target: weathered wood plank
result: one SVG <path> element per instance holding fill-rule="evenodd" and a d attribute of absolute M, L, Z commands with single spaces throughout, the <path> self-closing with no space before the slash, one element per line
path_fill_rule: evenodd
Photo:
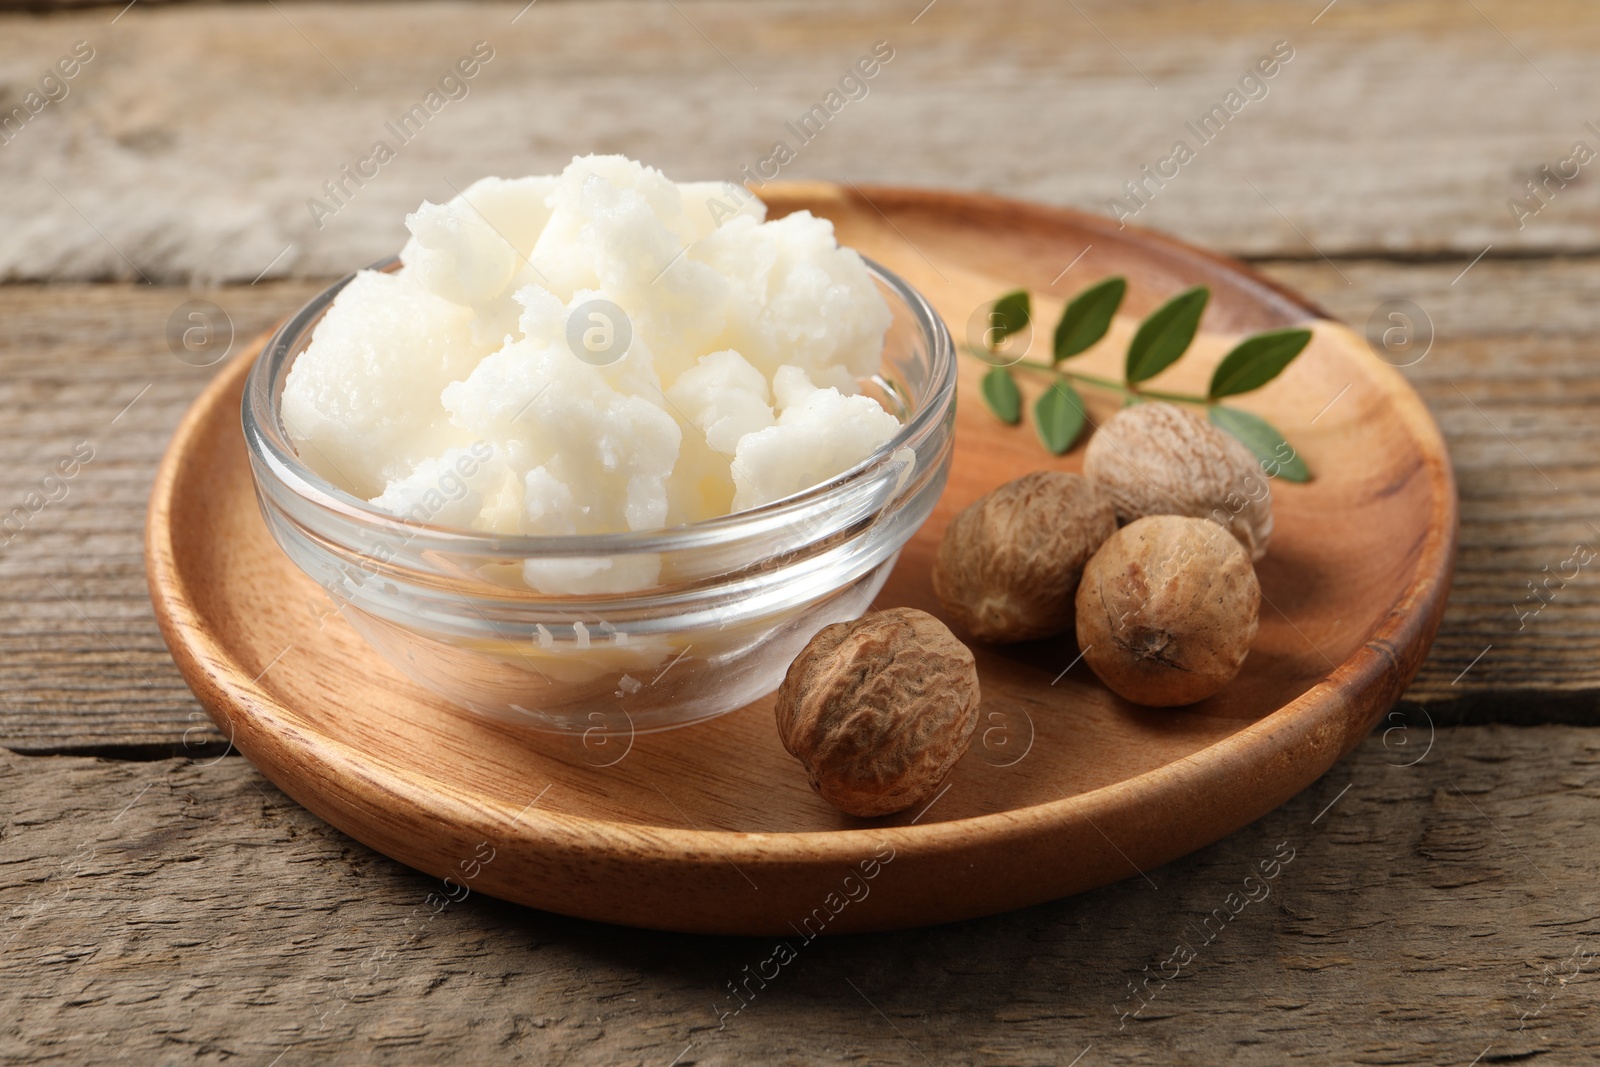
<path fill-rule="evenodd" d="M 142 570 L 142 522 L 153 470 L 181 413 L 215 371 L 176 359 L 162 339 L 171 313 L 194 295 L 184 290 L 121 285 L 48 289 L 0 287 L 0 514 L 10 521 L 0 535 L 0 738 L 50 748 L 74 738 L 89 743 L 181 743 L 186 731 L 206 722 L 158 637 Z M 257 334 L 316 291 L 314 283 L 263 283 L 222 294 L 240 343 Z M 59 479 L 58 462 L 90 455 L 71 478 Z M 208 726 L 188 738 L 196 744 L 213 733 Z"/>
<path fill-rule="evenodd" d="M 1562 163 L 1580 138 L 1597 147 L 1600 13 L 1582 0 L 1514 5 L 1511 0 L 1307 3 L 1232 0 L 1200 6 L 1035 0 L 979 5 L 907 2 L 748 3 L 711 0 L 463 4 L 439 3 L 148 6 L 31 16 L 0 15 L 0 101 L 8 111 L 78 39 L 96 50 L 60 102 L 47 105 L 0 152 L 0 279 L 225 279 L 341 273 L 398 245 L 403 213 L 488 173 L 547 173 L 583 151 L 624 151 L 684 178 L 734 178 L 785 142 L 797 154 L 781 175 L 984 189 L 1103 212 L 1129 181 L 1147 181 L 1138 220 L 1232 252 L 1309 257 L 1376 250 L 1462 255 L 1600 247 L 1600 182 L 1556 179 L 1540 212 L 1520 227 L 1507 202 L 1546 166 Z M 495 52 L 459 99 L 443 104 L 416 136 L 403 141 L 387 130 L 481 39 Z M 880 39 L 895 57 L 806 144 L 788 130 Z M 321 190 L 381 140 L 397 153 L 342 204 Z M 1254 99 L 1225 97 L 1279 40 L 1294 53 Z M 1186 127 L 1220 103 L 1239 108 L 1207 143 Z M 1181 138 L 1196 154 L 1167 179 L 1145 179 Z M 309 199 L 339 210 L 318 227 Z"/>
<path fill-rule="evenodd" d="M 1432 352 L 1406 370 L 1439 419 L 1450 443 L 1464 500 L 1457 584 L 1436 646 L 1409 699 L 1428 703 L 1445 720 L 1498 718 L 1506 721 L 1596 721 L 1600 693 L 1600 580 L 1591 564 L 1526 620 L 1516 612 L 1533 610 L 1527 583 L 1553 573 L 1580 543 L 1600 549 L 1600 474 L 1591 463 L 1600 429 L 1592 416 L 1600 370 L 1592 339 L 1600 316 L 1589 294 L 1600 286 L 1600 260 L 1481 262 L 1456 283 L 1462 264 L 1266 263 L 1267 270 L 1358 325 L 1365 323 L 1380 303 L 1406 296 L 1431 315 L 1437 336 Z M 142 516 L 151 473 L 171 429 L 212 372 L 181 363 L 159 338 L 173 309 L 192 294 L 149 286 L 0 287 L 0 499 L 8 512 L 82 439 L 93 442 L 96 457 L 0 553 L 0 743 L 23 751 L 112 745 L 181 745 L 199 710 L 167 657 L 149 611 L 141 566 Z M 312 283 L 263 283 L 211 292 L 244 338 L 290 311 L 316 286 Z M 209 731 L 188 732 L 191 744 L 215 738 Z"/>
<path fill-rule="evenodd" d="M 1420 330 L 1431 322 L 1434 346 L 1387 354 L 1417 387 L 1447 436 L 1463 505 L 1461 537 L 1452 597 L 1432 654 L 1407 699 L 1438 704 L 1445 717 L 1557 717 L 1572 721 L 1600 722 L 1600 646 L 1600 469 L 1593 460 L 1600 451 L 1600 365 L 1588 287 L 1600 282 L 1600 262 L 1584 259 L 1541 262 L 1482 262 L 1462 276 L 1463 263 L 1404 267 L 1374 261 L 1327 264 L 1266 264 L 1268 272 L 1305 292 L 1335 314 L 1362 329 L 1391 300 L 1411 300 Z M 1395 325 L 1384 312 L 1370 334 L 1381 351 L 1383 331 Z"/>
<path fill-rule="evenodd" d="M 6 822 L 0 841 L 0 1056 L 65 1061 L 387 1062 L 688 1063 L 816 1062 L 1065 1064 L 1090 1045 L 1097 1064 L 1165 1062 L 1463 1064 L 1548 1054 L 1551 1062 L 1579 1062 L 1595 1046 L 1600 898 L 1589 859 L 1600 846 L 1600 737 L 1581 727 L 1469 727 L 1438 731 L 1420 727 L 1370 740 L 1317 786 L 1259 823 L 1198 854 L 1102 891 L 1008 915 L 928 930 L 795 944 L 798 958 L 774 973 L 767 941 L 696 938 L 599 927 L 471 896 L 445 904 L 444 886 L 363 849 L 290 803 L 241 759 L 139 763 L 0 756 Z M 742 1012 L 727 985 L 746 981 L 746 967 L 769 975 L 765 989 L 752 979 Z M 1181 969 L 1172 954 L 1181 943 L 1196 954 Z"/>

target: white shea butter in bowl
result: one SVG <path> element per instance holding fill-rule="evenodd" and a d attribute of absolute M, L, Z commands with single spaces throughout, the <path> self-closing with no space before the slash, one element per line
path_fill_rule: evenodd
<path fill-rule="evenodd" d="M 260 507 L 274 539 L 385 660 L 452 704 L 535 729 L 571 732 L 586 739 L 686 725 L 740 707 L 775 690 L 795 655 L 820 628 L 867 611 L 907 542 L 931 513 L 947 478 L 953 444 L 956 360 L 948 331 L 926 300 L 899 277 L 844 247 L 796 190 L 780 194 L 786 215 L 766 222 L 766 207 L 740 186 L 678 183 L 623 157 L 581 157 L 555 177 L 480 180 L 446 205 L 425 204 L 406 219 L 411 235 L 400 256 L 351 275 L 318 294 L 277 330 L 250 372 L 241 413 Z"/>
<path fill-rule="evenodd" d="M 425 203 L 405 220 L 410 233 L 398 272 L 361 271 L 335 298 L 286 376 L 279 417 L 302 462 L 329 482 L 399 517 L 495 535 L 602 535 L 695 523 L 779 501 L 850 470 L 892 440 L 902 423 L 857 385 L 878 371 L 892 312 L 859 254 L 836 243 L 831 222 L 802 210 L 768 222 L 764 205 L 742 189 L 719 183 L 674 184 L 656 170 L 616 155 L 576 158 L 559 176 L 480 180 L 447 204 Z M 611 594 L 648 588 L 659 582 L 660 557 L 642 554 L 623 558 L 528 559 L 520 567 L 526 587 L 545 594 Z"/>

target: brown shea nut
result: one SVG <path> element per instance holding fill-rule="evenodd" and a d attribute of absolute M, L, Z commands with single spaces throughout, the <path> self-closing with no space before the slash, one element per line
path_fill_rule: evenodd
<path fill-rule="evenodd" d="M 1187 517 L 1156 516 L 1138 519 L 1115 533 L 1087 564 L 1077 595 L 1077 637 L 1084 659 L 1100 679 L 1117 695 L 1138 704 L 1163 707 L 1189 704 L 1216 693 L 1237 675 L 1257 634 L 1260 589 L 1250 558 L 1240 543 L 1212 520 Z"/>
<path fill-rule="evenodd" d="M 896 608 L 822 628 L 792 663 L 776 698 L 776 721 L 783 746 L 804 765 L 813 788 L 828 802 L 849 814 L 867 817 L 899 812 L 931 794 L 966 750 L 978 720 L 979 683 L 973 654 L 937 618 L 916 609 Z"/>
<path fill-rule="evenodd" d="M 1093 553 L 1117 528 L 1111 504 L 1081 474 L 1040 470 L 1003 485 L 967 507 L 946 528 L 931 575 L 934 591 L 946 611 L 975 638 L 990 642 L 1009 642 L 1040 638 L 1071 629 L 1074 616 L 1073 598 L 1083 567 Z"/>
<path fill-rule="evenodd" d="M 1095 431 L 1085 450 L 1084 472 L 1113 506 L 1121 523 L 1150 515 L 1179 515 L 1209 518 L 1221 524 L 1242 543 L 1254 561 L 1265 555 L 1273 528 L 1270 480 L 1251 451 L 1229 433 L 1170 403 L 1147 402 L 1124 408 Z"/>

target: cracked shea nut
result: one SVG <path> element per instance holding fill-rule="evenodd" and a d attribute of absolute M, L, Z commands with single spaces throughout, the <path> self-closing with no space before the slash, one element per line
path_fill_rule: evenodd
<path fill-rule="evenodd" d="M 1148 515 L 1181 515 L 1213 519 L 1233 534 L 1256 561 L 1265 554 L 1273 529 L 1271 490 L 1268 477 L 1252 453 L 1234 437 L 1173 404 L 1147 401 L 1121 410 L 1094 433 L 1085 451 L 1084 472 L 1113 505 L 1119 521 L 1126 523 Z"/>
<path fill-rule="evenodd" d="M 1237 675 L 1257 634 L 1260 590 L 1251 560 L 1241 544 L 1211 520 L 1173 515 L 1140 518 L 1115 533 L 1087 564 L 1076 598 L 1078 641 L 1086 663 L 1111 690 L 1129 701 L 1148 706 L 1175 706 L 1193 703 L 1217 692 Z"/>
<path fill-rule="evenodd" d="M 1071 628 L 1074 616 L 1073 598 L 1083 567 L 1098 547 L 1117 529 L 1112 506 L 1082 474 L 1041 470 L 1006 484 L 971 504 L 949 524 L 939 547 L 932 576 L 934 590 L 945 610 L 972 635 L 987 642 L 1008 642 L 1042 638 Z"/>
<path fill-rule="evenodd" d="M 973 654 L 937 618 L 916 609 L 896 608 L 822 628 L 794 660 L 776 697 L 776 717 L 781 742 L 805 767 L 813 788 L 828 802 L 849 814 L 867 817 L 899 812 L 931 794 L 966 750 L 978 720 L 979 684 Z"/>

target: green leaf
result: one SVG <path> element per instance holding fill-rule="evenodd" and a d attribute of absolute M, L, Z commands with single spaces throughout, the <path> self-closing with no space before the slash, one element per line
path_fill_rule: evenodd
<path fill-rule="evenodd" d="M 1131 384 L 1149 379 L 1176 361 L 1188 347 L 1194 336 L 1209 297 L 1208 287 L 1197 286 L 1175 296 L 1144 320 L 1129 347 L 1127 358 L 1126 380 Z"/>
<path fill-rule="evenodd" d="M 1078 437 L 1087 420 L 1082 399 L 1072 385 L 1060 379 L 1040 396 L 1034 407 L 1035 428 L 1041 441 L 1052 454 L 1059 455 L 1066 453 Z"/>
<path fill-rule="evenodd" d="M 994 367 L 982 379 L 981 390 L 985 402 L 992 412 L 1003 422 L 1014 425 L 1021 421 L 1021 395 L 1008 367 Z"/>
<path fill-rule="evenodd" d="M 1270 423 L 1256 415 L 1237 409 L 1216 405 L 1210 408 L 1210 421 L 1245 444 L 1260 462 L 1265 473 L 1270 477 L 1280 477 L 1291 482 L 1302 483 L 1311 480 L 1312 475 L 1302 459 Z"/>
<path fill-rule="evenodd" d="M 1302 328 L 1292 328 L 1260 333 L 1246 339 L 1229 352 L 1214 372 L 1209 389 L 1209 397 L 1214 398 L 1245 393 L 1260 388 L 1281 373 L 1303 350 L 1312 338 L 1312 331 Z"/>
<path fill-rule="evenodd" d="M 1011 335 L 1020 332 L 1026 328 L 1031 318 L 1030 296 L 1026 290 L 1015 290 L 998 297 L 990 312 L 990 329 L 985 332 L 985 341 L 991 349 L 996 349 Z"/>
<path fill-rule="evenodd" d="M 1106 334 L 1112 319 L 1124 296 L 1127 284 L 1125 278 L 1116 276 L 1101 281 L 1078 295 L 1065 308 L 1054 335 L 1054 362 L 1059 362 L 1084 351 L 1099 341 Z"/>

